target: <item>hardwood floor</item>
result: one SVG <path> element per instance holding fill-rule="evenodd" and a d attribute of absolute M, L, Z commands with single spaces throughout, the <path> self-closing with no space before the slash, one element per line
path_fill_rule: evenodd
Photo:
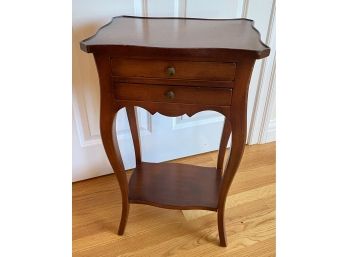
<path fill-rule="evenodd" d="M 73 257 L 122 256 L 137 256 L 141 257 L 164 256 L 211 256 L 258 257 L 275 256 L 275 143 L 261 145 L 247 146 L 240 167 L 232 184 L 226 203 L 225 219 L 228 242 L 228 247 L 219 247 L 219 243 L 216 212 L 206 211 L 188 211 L 171 210 L 136 204 L 131 204 L 128 222 L 124 236 L 120 236 L 116 234 L 120 216 L 121 206 L 121 197 L 118 185 L 114 174 L 79 182 L 73 184 L 73 217 Z M 214 167 L 217 160 L 217 151 L 205 154 L 181 159 L 172 162 L 184 163 Z"/>

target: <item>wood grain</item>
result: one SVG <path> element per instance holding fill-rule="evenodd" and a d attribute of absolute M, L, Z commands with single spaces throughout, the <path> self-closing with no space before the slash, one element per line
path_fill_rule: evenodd
<path fill-rule="evenodd" d="M 160 85 L 138 84 L 114 83 L 114 93 L 117 100 L 149 101 L 153 102 L 172 103 L 181 103 L 196 104 L 215 105 L 226 106 L 231 104 L 232 96 L 232 89 L 226 88 L 191 87 L 187 86 L 170 86 Z M 172 95 L 168 95 L 168 92 L 172 92 Z"/>
<path fill-rule="evenodd" d="M 221 175 L 217 172 L 215 168 L 184 164 L 172 163 L 150 163 L 142 162 L 134 169 L 129 182 L 129 197 L 130 203 L 142 203 L 164 208 L 177 209 L 200 209 L 217 211 L 219 187 L 221 182 Z"/>
<path fill-rule="evenodd" d="M 142 158 L 141 157 L 141 152 L 140 135 L 138 127 L 138 121 L 137 116 L 136 107 L 126 107 L 126 110 L 130 128 L 132 137 L 135 155 L 136 162 L 137 164 L 141 162 Z"/>
<path fill-rule="evenodd" d="M 247 146 L 239 168 L 227 197 L 225 206 L 226 232 L 229 242 L 229 247 L 223 248 L 218 246 L 218 232 L 216 228 L 216 213 L 211 211 L 207 214 L 187 219 L 180 210 L 172 210 L 143 205 L 132 205 L 128 224 L 124 236 L 118 236 L 115 231 L 122 210 L 122 201 L 119 187 L 115 175 L 109 175 L 73 184 L 73 250 L 73 257 L 122 256 L 212 256 L 257 257 L 275 256 L 275 143 L 261 145 Z M 177 160 L 172 162 L 214 167 L 217 160 L 217 152 L 204 154 Z M 130 177 L 131 172 L 127 171 L 127 177 Z"/>
<path fill-rule="evenodd" d="M 228 141 L 231 135 L 231 126 L 229 121 L 225 118 L 220 141 L 217 163 L 217 169 L 221 174 L 223 170 L 223 165 Z"/>
<path fill-rule="evenodd" d="M 122 17 L 114 17 L 111 22 L 102 27 L 95 35 L 81 42 L 80 46 L 83 51 L 90 52 L 107 51 L 115 53 L 115 51 L 122 50 L 115 56 L 120 56 L 122 51 L 135 53 L 138 51 L 143 53 L 139 56 L 147 55 L 154 56 L 152 50 L 168 49 L 172 49 L 175 56 L 179 57 L 182 56 L 190 57 L 199 56 L 220 56 L 228 59 L 232 59 L 241 54 L 252 58 L 263 58 L 269 55 L 271 49 L 260 40 L 260 34 L 254 26 L 254 21 L 247 19 L 209 19 L 187 18 L 175 18 L 120 16 Z M 162 56 L 159 51 L 157 56 Z"/>
<path fill-rule="evenodd" d="M 227 247 L 225 209 L 228 192 L 238 168 L 244 152 L 247 131 L 246 120 L 249 83 L 256 58 L 262 58 L 269 55 L 269 48 L 261 42 L 259 33 L 253 26 L 253 22 L 245 19 L 225 20 L 162 18 L 119 17 L 100 29 L 96 35 L 81 42 L 81 49 L 94 54 L 99 76 L 101 97 L 100 130 L 104 148 L 119 182 L 122 195 L 122 210 L 118 234 L 124 234 L 129 212 L 130 202 L 147 204 L 165 208 L 178 209 L 200 209 L 217 211 L 217 218 L 220 246 Z M 218 163 L 218 170 L 210 168 L 194 167 L 190 165 L 170 164 L 141 164 L 140 145 L 134 110 L 136 106 L 142 107 L 151 113 L 159 112 L 168 116 L 188 114 L 189 116 L 202 110 L 215 110 L 225 115 L 225 123 L 230 123 L 226 129 L 232 132 L 232 147 L 223 174 L 220 173 L 223 153 L 220 147 L 220 155 Z M 128 187 L 115 132 L 115 113 L 126 106 L 136 153 L 137 166 Z M 184 86 L 148 84 L 149 78 L 168 81 L 174 78 L 178 81 L 220 81 L 233 81 L 233 95 L 231 88 L 207 87 L 206 83 L 193 86 Z M 117 80 L 121 78 L 147 78 L 137 83 L 123 83 Z M 226 144 L 222 138 L 222 147 Z"/>
<path fill-rule="evenodd" d="M 124 77 L 137 77 L 171 79 L 195 80 L 222 81 L 233 81 L 235 77 L 236 63 L 203 62 L 199 61 L 187 61 L 152 59 L 111 58 L 112 74 L 113 76 Z M 168 68 L 173 68 L 174 74 L 168 74 Z"/>

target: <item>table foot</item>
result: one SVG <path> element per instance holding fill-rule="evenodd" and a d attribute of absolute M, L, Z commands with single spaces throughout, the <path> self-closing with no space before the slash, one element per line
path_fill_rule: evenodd
<path fill-rule="evenodd" d="M 218 224 L 219 238 L 220 242 L 220 246 L 225 247 L 227 246 L 227 242 L 225 230 L 224 215 L 224 209 L 220 210 L 218 210 L 217 214 Z"/>

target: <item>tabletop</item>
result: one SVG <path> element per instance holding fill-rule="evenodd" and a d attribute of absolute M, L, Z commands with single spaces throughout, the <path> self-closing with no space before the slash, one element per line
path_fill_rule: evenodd
<path fill-rule="evenodd" d="M 112 18 L 111 22 L 100 28 L 95 35 L 81 42 L 81 49 L 87 52 L 94 52 L 102 47 L 109 46 L 134 46 L 146 48 L 182 49 L 219 50 L 237 50 L 258 59 L 269 55 L 270 49 L 260 39 L 260 34 L 254 26 L 254 21 L 247 19 L 208 19 L 186 18 L 174 18 L 122 16 Z"/>

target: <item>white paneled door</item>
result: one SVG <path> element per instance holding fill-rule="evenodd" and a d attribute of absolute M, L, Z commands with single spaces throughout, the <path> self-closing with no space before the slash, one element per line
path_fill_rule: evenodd
<path fill-rule="evenodd" d="M 94 34 L 99 27 L 109 22 L 112 17 L 122 15 L 177 17 L 214 18 L 239 18 L 243 17 L 255 20 L 255 27 L 261 32 L 262 40 L 272 47 L 271 56 L 264 61 L 257 61 L 254 69 L 249 92 L 248 114 L 249 144 L 261 143 L 275 140 L 268 131 L 270 120 L 273 124 L 270 129 L 274 130 L 275 116 L 270 114 L 274 109 L 274 97 L 275 85 L 274 80 L 275 60 L 275 25 L 275 0 L 217 0 L 213 1 L 205 0 L 105 0 L 73 0 L 73 12 L 72 16 L 73 30 L 73 129 L 73 168 L 73 181 L 77 181 L 111 173 L 112 169 L 108 161 L 101 142 L 99 127 L 99 93 L 98 76 L 92 55 L 80 51 L 79 46 L 80 41 Z M 172 118 L 159 114 L 151 115 L 145 109 L 137 108 L 140 131 L 142 156 L 144 161 L 155 162 L 160 162 L 211 151 L 217 150 L 224 118 L 221 114 L 211 111 L 201 112 L 191 117 L 183 116 Z M 121 152 L 126 170 L 135 167 L 135 157 L 129 127 L 125 110 L 121 110 L 117 116 L 117 131 Z"/>

